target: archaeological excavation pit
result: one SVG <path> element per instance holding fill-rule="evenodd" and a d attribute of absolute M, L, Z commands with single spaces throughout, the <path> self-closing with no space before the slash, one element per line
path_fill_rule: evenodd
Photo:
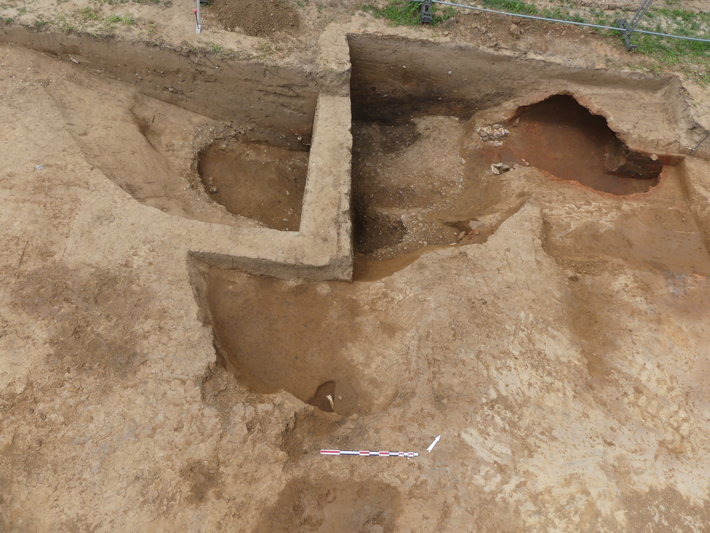
<path fill-rule="evenodd" d="M 585 525 L 615 531 L 649 529 L 660 505 L 672 505 L 702 527 L 708 519 L 691 508 L 706 497 L 707 402 L 710 277 L 707 159 L 687 155 L 706 132 L 696 127 L 681 83 L 668 77 L 570 67 L 572 60 L 533 60 L 441 39 L 406 40 L 380 23 L 377 34 L 331 23 L 307 54 L 250 56 L 255 41 L 232 54 L 172 48 L 20 28 L 45 54 L 14 46 L 3 48 L 2 109 L 7 120 L 3 182 L 6 300 L 0 319 L 0 341 L 9 355 L 0 371 L 10 393 L 0 396 L 0 529 L 139 529 L 147 523 L 166 530 L 293 531 L 465 531 L 473 525 L 491 531 L 583 530 Z M 417 451 L 419 457 L 325 457 L 323 449 Z M 638 506 L 650 486 L 669 491 Z M 442 438 L 431 454 L 425 451 L 438 434 Z M 200 39 L 214 38 L 208 25 Z"/>
<path fill-rule="evenodd" d="M 250 391 L 267 395 L 284 390 L 320 410 L 346 416 L 385 409 L 396 386 L 372 368 L 383 346 L 393 346 L 401 325 L 371 308 L 368 283 L 387 277 L 411 264 L 426 251 L 485 242 L 505 220 L 519 210 L 526 198 L 535 196 L 542 201 L 577 202 L 591 194 L 623 203 L 633 194 L 651 192 L 660 182 L 666 165 L 676 165 L 680 158 L 630 149 L 598 112 L 592 112 L 568 91 L 553 86 L 538 98 L 529 95 L 538 80 L 532 75 L 509 85 L 486 82 L 494 71 L 499 77 L 517 76 L 518 65 L 504 62 L 497 68 L 475 55 L 462 59 L 446 49 L 434 49 L 441 57 L 413 65 L 399 65 L 390 56 L 403 55 L 401 43 L 357 36 L 350 39 L 353 72 L 351 81 L 352 149 L 351 213 L 353 221 L 354 283 L 306 281 L 281 272 L 274 277 L 206 266 L 204 299 L 213 323 L 217 350 L 223 365 Z M 219 138 L 201 151 L 198 167 L 205 189 L 228 210 L 279 230 L 298 231 L 308 166 L 320 160 L 302 144 L 270 145 L 237 137 Z M 453 61 L 473 79 L 436 71 L 444 61 Z M 600 239 L 594 235 L 582 235 L 578 242 L 602 243 L 615 238 L 613 232 Z M 605 244 L 605 252 L 631 257 L 614 242 Z M 375 50 L 386 47 L 388 60 L 381 60 Z M 480 85 L 470 90 L 478 68 Z M 658 259 L 641 253 L 642 260 Z M 676 170 L 665 172 L 677 179 Z M 584 96 L 586 88 L 576 88 Z"/>
<path fill-rule="evenodd" d="M 667 165 L 676 165 L 681 159 L 663 152 L 633 150 L 609 126 L 605 117 L 581 104 L 569 90 L 553 89 L 561 85 L 545 79 L 545 67 L 531 62 L 522 73 L 513 62 L 498 58 L 494 62 L 470 50 L 456 54 L 444 47 L 408 42 L 422 54 L 406 54 L 394 39 L 376 41 L 368 36 L 352 36 L 350 42 L 353 70 L 351 89 L 353 124 L 352 193 L 356 276 L 374 270 L 370 261 L 390 262 L 386 270 L 407 266 L 424 248 L 484 242 L 504 217 L 491 213 L 508 201 L 508 214 L 515 210 L 515 194 L 505 191 L 514 176 L 533 168 L 550 181 L 576 183 L 600 193 L 621 197 L 651 191 L 659 182 Z M 640 90 L 659 89 L 619 77 L 608 83 L 630 88 L 636 83 Z M 590 90 L 576 84 L 576 90 L 583 95 Z M 582 80 L 585 74 L 577 72 L 569 77 Z M 547 96 L 530 96 L 542 92 Z"/>
<path fill-rule="evenodd" d="M 497 124 L 487 127 L 478 127 L 476 131 L 483 142 L 483 146 L 476 155 L 485 164 L 502 164 L 509 168 L 531 166 L 544 171 L 556 178 L 577 182 L 592 189 L 617 195 L 624 195 L 647 192 L 658 183 L 663 164 L 656 155 L 640 153 L 629 149 L 608 126 L 605 118 L 593 114 L 570 95 L 554 95 L 538 103 L 519 108 L 513 118 L 502 125 Z"/>
<path fill-rule="evenodd" d="M 255 220 L 270 228 L 287 231 L 297 231 L 300 223 L 302 203 L 308 165 L 308 151 L 304 149 L 298 150 L 235 138 L 216 140 L 200 152 L 198 162 L 198 172 L 205 188 L 215 202 L 225 207 L 228 212 Z"/>
<path fill-rule="evenodd" d="M 283 280 L 234 271 L 228 272 L 213 268 L 206 271 L 204 297 L 214 324 L 215 344 L 223 365 L 235 375 L 239 382 L 252 392 L 267 394 L 283 390 L 324 411 L 346 416 L 356 413 L 367 413 L 381 407 L 393 393 L 389 376 L 379 374 L 371 367 L 379 350 L 395 344 L 398 330 L 396 324 L 381 311 L 371 311 L 364 298 L 362 285 L 342 282 L 313 282 L 305 280 Z"/>
<path fill-rule="evenodd" d="M 203 303 L 210 316 L 220 360 L 249 392 L 271 394 L 283 390 L 320 410 L 346 416 L 385 409 L 397 391 L 393 378 L 378 369 L 383 348 L 395 351 L 401 324 L 384 309 L 373 310 L 370 282 L 382 279 L 410 265 L 425 251 L 485 242 L 506 219 L 518 211 L 527 198 L 573 204 L 589 193 L 624 202 L 655 190 L 680 159 L 629 148 L 601 114 L 610 99 L 591 107 L 584 96 L 593 89 L 551 76 L 540 63 L 521 73 L 519 63 L 469 50 L 462 52 L 429 44 L 355 34 L 348 39 L 352 65 L 349 98 L 323 95 L 311 77 L 298 72 L 242 64 L 238 74 L 225 68 L 211 98 L 207 100 L 178 72 L 161 80 L 182 90 L 157 93 L 147 84 L 138 98 L 118 95 L 113 112 L 127 126 L 116 131 L 99 129 L 100 119 L 83 110 L 77 91 L 56 91 L 55 99 L 75 115 L 70 132 L 91 158 L 111 179 L 141 202 L 176 216 L 239 229 L 218 249 L 199 244 L 193 254 L 205 265 Z M 606 252 L 620 248 L 613 232 L 603 236 L 581 234 L 576 243 L 604 243 Z M 112 154 L 103 149 L 116 133 L 136 150 Z M 632 253 L 620 250 L 619 257 L 660 261 L 637 245 Z M 136 168 L 147 161 L 153 180 L 143 180 Z M 625 91 L 640 81 L 613 78 Z M 661 82 L 643 81 L 640 88 L 659 91 Z M 249 86 L 244 100 L 234 101 L 235 90 Z"/>

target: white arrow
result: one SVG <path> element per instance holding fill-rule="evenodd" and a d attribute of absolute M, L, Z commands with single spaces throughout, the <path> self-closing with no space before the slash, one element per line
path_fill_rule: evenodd
<path fill-rule="evenodd" d="M 427 453 L 428 451 L 430 453 L 439 441 L 441 437 L 439 434 L 427 449 Z"/>

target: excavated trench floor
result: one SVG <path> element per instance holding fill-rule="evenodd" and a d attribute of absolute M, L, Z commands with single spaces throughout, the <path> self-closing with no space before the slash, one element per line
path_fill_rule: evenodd
<path fill-rule="evenodd" d="M 545 172 L 550 178 L 576 182 L 590 189 L 619 196 L 647 192 L 657 185 L 664 166 L 658 156 L 629 150 L 608 126 L 604 118 L 593 114 L 568 95 L 557 95 L 518 110 L 514 117 L 502 124 L 477 126 L 475 116 L 471 120 L 445 115 L 407 115 L 382 121 L 355 120 L 353 127 L 353 179 L 354 246 L 356 254 L 356 276 L 374 277 L 409 264 L 404 255 L 414 260 L 424 247 L 485 242 L 492 229 L 476 219 L 494 204 L 506 200 L 495 193 L 497 175 L 512 169 L 532 167 Z M 354 116 L 362 116 L 354 103 Z"/>
<path fill-rule="evenodd" d="M 664 167 L 657 157 L 628 150 L 599 116 L 594 115 L 569 96 L 554 96 L 518 110 L 506 124 L 491 126 L 504 134 L 496 140 L 481 132 L 474 115 L 470 120 L 451 116 L 413 115 L 386 121 L 355 120 L 353 126 L 353 173 L 352 180 L 355 262 L 354 283 L 333 282 L 287 281 L 212 268 L 208 273 L 206 295 L 223 363 L 251 392 L 272 393 L 283 389 L 324 411 L 346 416 L 383 408 L 376 400 L 387 396 L 395 385 L 385 376 L 375 376 L 363 362 L 362 353 L 372 353 L 375 360 L 384 347 L 392 347 L 405 325 L 373 304 L 369 282 L 380 280 L 415 262 L 424 252 L 451 247 L 484 243 L 504 220 L 518 210 L 524 198 L 511 203 L 499 183 L 504 179 L 522 183 L 526 171 L 537 168 L 549 191 L 558 191 L 565 180 L 582 185 L 568 190 L 571 203 L 581 194 L 621 200 L 628 194 L 651 191 Z M 673 254 L 655 251 L 656 239 L 628 228 L 623 232 L 646 265 L 671 264 Z M 685 260 L 695 257 L 694 268 L 704 271 L 709 264 L 701 241 L 683 243 Z M 634 200 L 648 205 L 649 213 L 664 213 L 666 203 L 684 202 L 680 190 L 672 187 L 666 199 Z M 503 162 L 510 170 L 495 174 L 490 166 Z M 238 161 L 225 157 L 230 169 L 238 168 Z M 613 244 L 604 253 L 615 255 Z M 658 231 L 665 235 L 669 229 L 659 226 Z M 569 249 L 561 249 L 560 256 L 568 255 Z M 225 150 L 213 146 L 219 156 Z"/>
<path fill-rule="evenodd" d="M 230 138 L 216 141 L 199 154 L 198 171 L 205 188 L 217 203 L 224 206 L 228 212 L 258 221 L 273 229 L 288 231 L 297 231 L 300 223 L 301 211 L 308 164 L 309 152 L 293 150 L 283 147 Z"/>
<path fill-rule="evenodd" d="M 273 393 L 281 389 L 289 391 L 298 398 L 328 412 L 334 411 L 344 416 L 369 410 L 372 396 L 379 391 L 368 390 L 364 373 L 351 364 L 348 349 L 356 344 L 359 351 L 370 345 L 372 349 L 393 339 L 396 329 L 383 313 L 369 313 L 358 300 L 359 286 L 341 282 L 287 281 L 235 272 L 226 273 L 212 268 L 207 278 L 206 297 L 214 323 L 219 348 L 225 364 L 250 391 L 261 393 Z"/>

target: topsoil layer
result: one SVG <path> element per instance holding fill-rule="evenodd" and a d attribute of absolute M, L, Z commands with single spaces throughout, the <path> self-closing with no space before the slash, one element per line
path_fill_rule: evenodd
<path fill-rule="evenodd" d="M 240 28 L 249 36 L 265 36 L 272 35 L 278 31 L 282 31 L 290 29 L 299 29 L 299 20 L 298 16 L 293 8 L 277 0 L 246 0 L 242 1 L 232 0 L 216 0 L 211 8 L 224 28 L 230 31 Z"/>

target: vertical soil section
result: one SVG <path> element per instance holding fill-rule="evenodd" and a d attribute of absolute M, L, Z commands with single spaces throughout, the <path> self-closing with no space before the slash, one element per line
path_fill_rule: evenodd
<path fill-rule="evenodd" d="M 291 150 L 260 143 L 254 143 L 233 139 L 218 140 L 200 153 L 198 164 L 198 171 L 207 191 L 217 203 L 221 204 L 231 213 L 256 220 L 274 229 L 290 231 L 297 231 L 299 227 L 309 156 L 308 152 Z"/>

